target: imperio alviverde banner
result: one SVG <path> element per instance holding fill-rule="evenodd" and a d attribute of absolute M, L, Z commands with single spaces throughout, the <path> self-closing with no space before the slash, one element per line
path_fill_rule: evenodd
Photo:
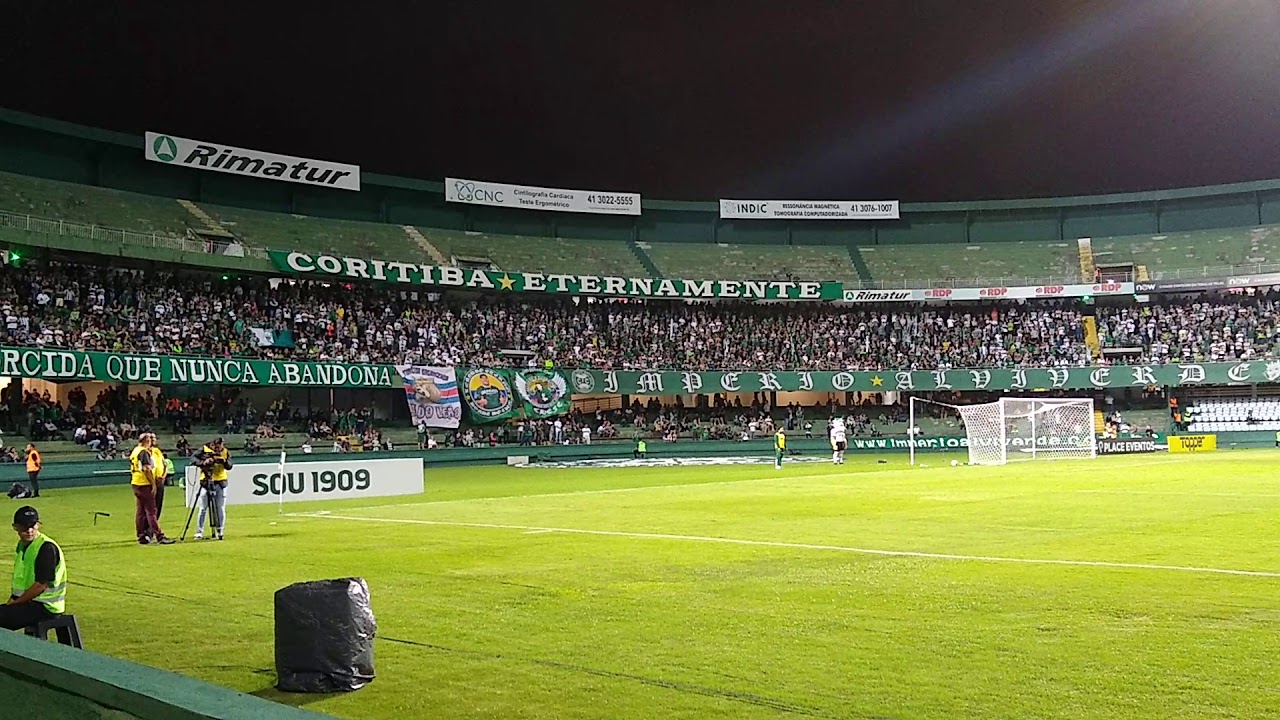
<path fill-rule="evenodd" d="M 162 384 L 203 384 L 263 386 L 380 388 L 403 387 L 394 367 L 385 365 L 362 365 L 327 362 L 301 362 L 166 355 L 142 355 L 27 348 L 0 348 L 0 376 L 39 378 L 54 381 L 90 380 L 131 383 Z"/>
<path fill-rule="evenodd" d="M 661 278 L 630 278 L 549 273 L 507 272 L 468 268 L 426 265 L 403 262 L 310 254 L 297 252 L 269 251 L 269 256 L 277 268 L 292 275 L 318 276 L 412 284 L 449 289 L 487 290 L 559 294 L 657 298 L 832 301 L 842 298 L 843 286 L 840 282 L 788 281 L 692 280 Z"/>
<path fill-rule="evenodd" d="M 1095 389 L 1158 386 L 1238 385 L 1280 382 L 1280 360 L 1246 362 L 1090 367 L 961 369 L 927 371 L 778 371 L 774 372 L 608 371 L 578 369 L 569 372 L 571 392 L 582 394 L 660 395 L 771 391 L 993 391 L 1002 390 L 1025 391 L 1064 389 Z"/>

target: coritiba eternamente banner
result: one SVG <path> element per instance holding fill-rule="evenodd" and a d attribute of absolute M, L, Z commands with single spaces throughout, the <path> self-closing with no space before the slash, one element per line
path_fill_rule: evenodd
<path fill-rule="evenodd" d="M 1093 367 L 958 369 L 930 371 L 792 371 L 758 372 L 604 371 L 577 369 L 569 373 L 571 392 L 582 394 L 658 395 L 772 391 L 949 391 L 1089 389 L 1160 386 L 1184 386 L 1272 383 L 1280 382 L 1280 359 L 1250 362 L 1198 363 Z"/>
<path fill-rule="evenodd" d="M 631 278 L 550 273 L 508 272 L 469 268 L 424 265 L 413 263 L 278 251 L 268 252 L 274 266 L 289 274 L 413 284 L 443 289 L 462 289 L 646 298 L 832 301 L 842 298 L 843 284 L 838 282 L 792 281 L 694 280 L 660 278 Z"/>
<path fill-rule="evenodd" d="M 566 414 L 571 406 L 571 395 L 565 375 L 559 371 L 541 370 L 471 369 L 463 372 L 460 380 L 462 393 L 472 421 L 479 423 L 499 422 L 514 418 L 545 418 Z"/>
<path fill-rule="evenodd" d="M 215 358 L 173 355 L 143 355 L 28 348 L 0 348 L 0 376 L 40 378 L 53 381 L 70 380 L 93 380 L 130 383 L 163 384 L 196 384 L 371 388 L 390 388 L 399 386 L 400 380 L 394 367 L 387 365 L 366 365 L 329 362 L 302 362 L 231 358 Z"/>

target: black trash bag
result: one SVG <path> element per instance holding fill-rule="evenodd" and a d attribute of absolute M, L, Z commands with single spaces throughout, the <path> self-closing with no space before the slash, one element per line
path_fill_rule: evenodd
<path fill-rule="evenodd" d="M 8 497 L 11 499 L 20 499 L 29 497 L 30 493 L 26 487 L 20 483 L 13 483 L 8 493 Z"/>
<path fill-rule="evenodd" d="M 355 691 L 374 680 L 373 644 L 376 633 L 376 621 L 371 609 L 369 588 L 361 577 L 298 583 L 275 592 L 275 656 L 279 690 L 287 692 L 322 693 Z"/>

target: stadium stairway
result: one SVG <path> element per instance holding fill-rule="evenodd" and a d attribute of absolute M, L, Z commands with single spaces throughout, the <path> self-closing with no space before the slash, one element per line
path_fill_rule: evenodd
<path fill-rule="evenodd" d="M 1095 262 L 1092 247 L 1092 242 L 1090 238 L 1079 238 L 1077 241 L 1081 274 L 1081 280 L 1086 283 L 1093 283 L 1095 268 Z"/>
<path fill-rule="evenodd" d="M 1096 317 L 1090 314 L 1082 317 L 1082 323 L 1084 331 L 1084 337 L 1086 344 L 1090 351 L 1092 358 L 1096 359 L 1101 356 L 1101 346 L 1100 339 L 1097 329 L 1097 324 Z"/>
<path fill-rule="evenodd" d="M 870 283 L 873 279 L 870 271 L 860 251 L 856 245 L 850 244 L 847 248 L 850 260 L 858 275 L 859 279 L 865 283 Z"/>
<path fill-rule="evenodd" d="M 185 209 L 197 222 L 203 234 L 231 238 L 235 236 L 230 233 L 216 220 L 193 202 L 185 199 L 178 199 L 177 203 Z"/>
<path fill-rule="evenodd" d="M 1102 434 L 1105 430 L 1105 420 L 1103 412 L 1100 410 L 1094 410 L 1094 424 L 1095 434 Z"/>
<path fill-rule="evenodd" d="M 641 245 L 633 239 L 629 239 L 625 242 L 632 253 L 650 275 L 651 277 L 658 278 L 663 277 L 662 273 L 652 259 Z"/>
<path fill-rule="evenodd" d="M 403 225 L 403 229 L 413 243 L 424 250 L 438 266 L 445 266 L 449 264 L 443 254 L 415 227 L 411 225 Z"/>
<path fill-rule="evenodd" d="M 1147 282 L 1150 278 L 1147 266 L 1139 264 L 1135 266 L 1135 280 L 1138 282 Z"/>

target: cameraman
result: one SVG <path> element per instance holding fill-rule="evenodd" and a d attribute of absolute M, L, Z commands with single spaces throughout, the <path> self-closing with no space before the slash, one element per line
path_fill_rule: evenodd
<path fill-rule="evenodd" d="M 204 445 L 196 456 L 194 464 L 200 469 L 201 491 L 196 501 L 200 504 L 203 495 L 203 502 L 199 507 L 196 540 L 202 539 L 206 516 L 211 507 L 214 516 L 211 520 L 211 530 L 215 539 L 220 540 L 224 539 L 227 474 L 232 465 L 229 455 L 222 438 L 217 438 L 210 443 Z"/>

